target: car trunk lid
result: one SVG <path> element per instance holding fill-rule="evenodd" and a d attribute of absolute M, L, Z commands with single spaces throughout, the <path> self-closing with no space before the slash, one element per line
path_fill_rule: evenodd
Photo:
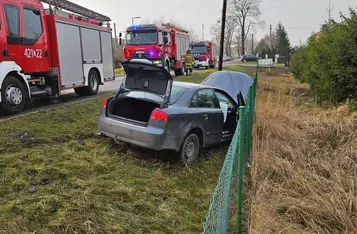
<path fill-rule="evenodd" d="M 121 85 L 119 93 L 125 93 L 123 92 L 138 90 L 151 93 L 158 95 L 162 97 L 164 101 L 162 102 L 161 107 L 167 105 L 169 101 L 171 92 L 173 79 L 169 72 L 163 67 L 152 64 L 148 64 L 140 62 L 134 61 L 121 62 L 126 73 L 122 85 Z"/>

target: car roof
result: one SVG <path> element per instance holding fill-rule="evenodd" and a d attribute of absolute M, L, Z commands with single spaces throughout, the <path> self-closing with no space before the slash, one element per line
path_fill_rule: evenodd
<path fill-rule="evenodd" d="M 173 86 L 175 86 L 189 89 L 193 89 L 208 88 L 214 88 L 209 86 L 198 84 L 186 82 L 177 81 L 173 81 Z"/>

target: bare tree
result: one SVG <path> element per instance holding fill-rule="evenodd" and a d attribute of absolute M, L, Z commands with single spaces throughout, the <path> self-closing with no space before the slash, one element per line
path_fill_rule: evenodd
<path fill-rule="evenodd" d="M 197 41 L 199 38 L 199 36 L 198 36 L 193 28 L 194 27 L 190 27 L 189 31 L 189 35 L 190 41 L 191 42 Z"/>
<path fill-rule="evenodd" d="M 224 39 L 224 49 L 225 53 L 227 56 L 231 56 L 232 52 L 232 48 L 233 36 L 237 25 L 232 15 L 228 15 L 226 18 L 226 25 Z M 219 45 L 220 39 L 220 34 L 221 30 L 220 29 L 221 25 L 220 21 L 217 21 L 217 23 L 211 26 L 211 34 L 213 35 L 212 40 L 214 42 L 218 45 Z"/>
<path fill-rule="evenodd" d="M 260 4 L 262 0 L 231 0 L 230 4 L 232 5 L 231 9 L 231 13 L 233 16 L 236 22 L 239 26 L 240 27 L 241 39 L 241 52 L 243 56 L 245 53 L 245 43 L 250 32 L 253 28 L 259 26 L 263 26 L 264 22 L 259 19 L 259 18 L 261 14 L 260 8 Z"/>
<path fill-rule="evenodd" d="M 213 42 L 217 45 L 221 44 L 220 43 L 220 25 L 218 21 L 216 24 L 212 25 L 210 30 L 212 37 L 212 42 Z"/>
<path fill-rule="evenodd" d="M 235 21 L 233 16 L 229 14 L 226 20 L 226 30 L 225 34 L 226 45 L 225 43 L 226 49 L 226 54 L 227 56 L 231 56 L 232 54 L 232 50 L 231 52 L 232 46 L 233 37 L 236 26 L 236 21 Z"/>
<path fill-rule="evenodd" d="M 237 56 L 239 56 L 241 52 L 241 40 L 240 29 L 238 28 L 237 27 L 233 36 L 233 40 L 232 43 L 233 47 L 235 50 L 237 54 Z"/>

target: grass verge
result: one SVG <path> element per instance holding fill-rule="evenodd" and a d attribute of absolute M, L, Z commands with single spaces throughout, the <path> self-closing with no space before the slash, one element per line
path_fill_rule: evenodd
<path fill-rule="evenodd" d="M 308 87 L 299 84 L 290 77 L 275 74 L 263 73 L 260 79 L 257 100 L 257 119 L 255 127 L 254 152 L 254 160 L 252 169 L 253 189 L 251 233 L 319 233 L 323 234 L 334 233 L 357 233 L 357 217 L 356 213 L 357 187 L 356 179 L 357 173 L 357 115 L 350 112 L 347 107 L 333 108 L 317 108 L 310 99 Z"/>
<path fill-rule="evenodd" d="M 175 162 L 175 157 L 143 150 L 123 149 L 113 144 L 111 140 L 103 139 L 96 136 L 97 117 L 99 116 L 101 104 L 103 97 L 98 98 L 64 107 L 48 110 L 2 122 L 0 126 L 0 155 L 0 233 L 81 233 L 200 233 L 212 193 L 216 185 L 218 176 L 225 157 L 226 146 L 221 147 L 203 152 L 201 160 L 191 167 L 185 167 Z M 180 81 L 199 82 L 214 70 L 209 70 L 195 73 L 189 77 L 179 77 Z M 237 66 L 225 69 L 240 70 Z"/>
<path fill-rule="evenodd" d="M 125 72 L 123 68 L 116 68 L 115 71 L 115 75 L 116 77 L 120 76 L 124 76 Z"/>

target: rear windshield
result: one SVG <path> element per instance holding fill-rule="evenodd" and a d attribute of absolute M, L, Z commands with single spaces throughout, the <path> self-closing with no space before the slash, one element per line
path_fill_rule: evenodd
<path fill-rule="evenodd" d="M 130 91 L 128 92 L 123 94 L 124 96 L 142 99 L 144 99 L 156 102 L 157 103 L 161 103 L 164 101 L 163 97 L 160 96 L 152 93 L 141 91 Z M 169 104 L 172 105 L 177 102 L 180 97 L 184 94 L 187 89 L 187 88 L 182 87 L 173 85 L 171 93 L 170 100 Z"/>

